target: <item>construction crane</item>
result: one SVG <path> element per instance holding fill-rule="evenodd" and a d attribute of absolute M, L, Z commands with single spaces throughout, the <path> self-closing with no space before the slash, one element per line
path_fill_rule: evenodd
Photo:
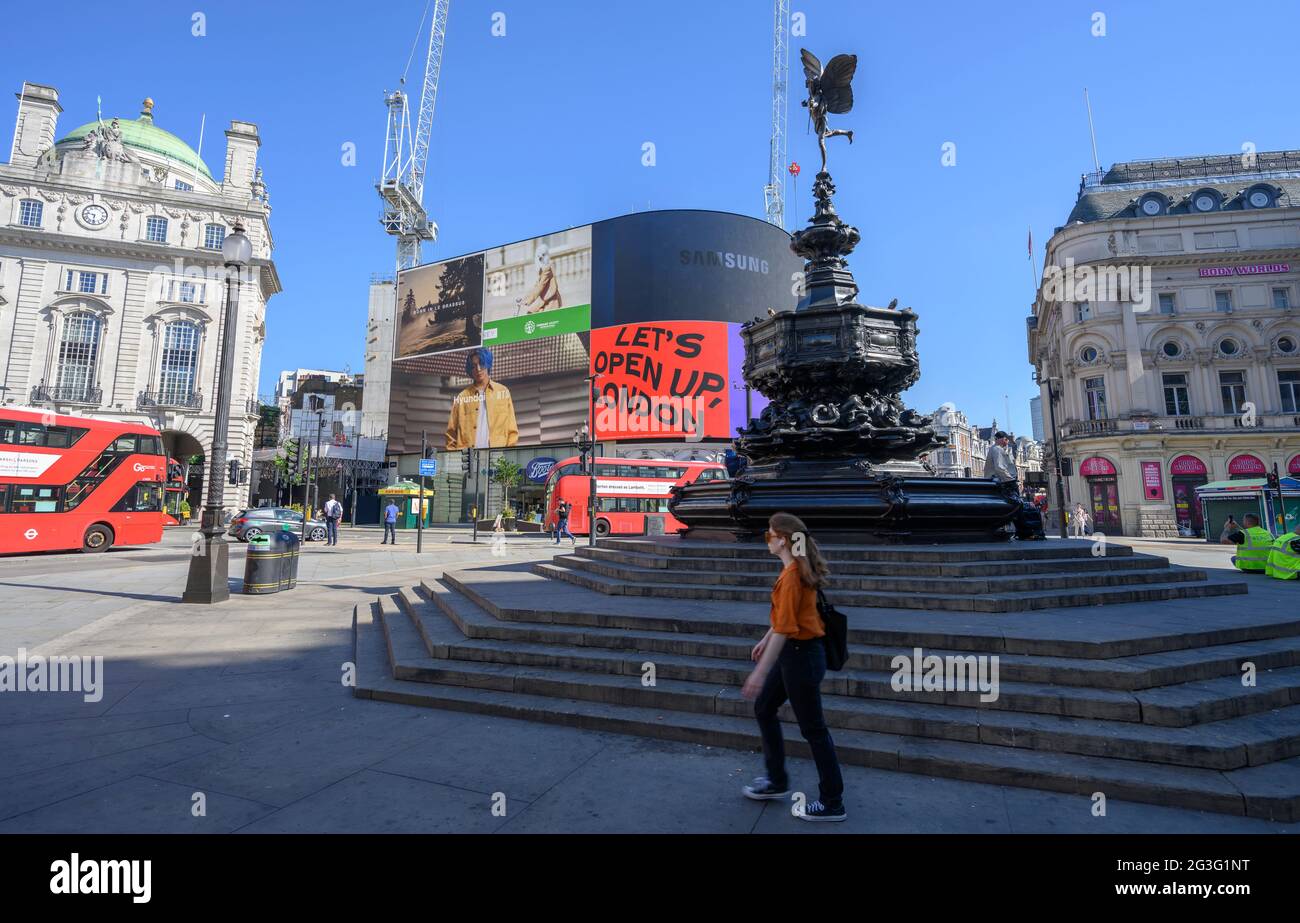
<path fill-rule="evenodd" d="M 773 52 L 772 57 L 772 123 L 769 158 L 769 176 L 767 184 L 764 188 L 765 216 L 768 222 L 784 229 L 784 219 L 787 104 L 789 0 L 774 0 Z"/>
<path fill-rule="evenodd" d="M 432 123 L 439 80 L 450 0 L 429 0 L 398 89 L 384 94 L 388 112 L 382 179 L 376 187 L 384 204 L 380 220 L 386 231 L 397 238 L 397 270 L 403 270 L 419 264 L 421 242 L 437 240 L 437 224 L 430 220 L 423 204 L 424 184 Z M 405 78 L 431 7 L 433 12 L 417 119 L 412 127 Z"/>

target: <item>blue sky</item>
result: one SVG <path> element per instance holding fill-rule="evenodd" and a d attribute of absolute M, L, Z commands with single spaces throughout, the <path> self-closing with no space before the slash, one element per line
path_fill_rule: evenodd
<path fill-rule="evenodd" d="M 1035 394 L 1023 328 L 1033 293 L 1025 243 L 1032 226 L 1040 270 L 1043 245 L 1073 205 L 1080 173 L 1093 165 L 1081 89 L 1090 88 L 1101 162 L 1236 151 L 1249 141 L 1260 151 L 1299 147 L 1293 48 L 1300 12 L 1293 0 L 1239 4 L 1184 2 L 866 2 L 791 0 L 792 11 L 804 13 L 807 35 L 791 39 L 790 158 L 811 169 L 818 155 L 798 102 L 798 46 L 807 45 L 824 60 L 841 51 L 859 55 L 855 111 L 837 122 L 858 132 L 853 146 L 831 141 L 840 213 L 861 229 L 863 239 L 851 261 L 864 301 L 882 305 L 895 297 L 920 313 L 922 378 L 905 399 L 926 412 L 951 399 L 975 421 L 1005 423 L 1004 394 L 1015 430 L 1029 432 L 1027 400 Z M 765 0 L 605 0 L 452 0 L 426 189 L 426 205 L 442 230 L 426 261 L 645 208 L 706 208 L 760 215 L 767 166 L 770 100 L 771 4 Z M 402 74 L 426 0 L 384 2 L 78 2 L 75 29 L 59 30 L 61 50 L 38 38 L 8 44 L 0 64 L 3 86 L 16 92 L 22 79 L 55 85 L 62 95 L 61 134 L 93 118 L 98 94 L 108 113 L 134 118 L 145 95 L 155 98 L 155 122 L 197 146 L 201 113 L 207 113 L 204 159 L 219 174 L 230 118 L 259 124 L 278 268 L 286 290 L 271 301 L 260 389 L 269 394 L 279 369 L 300 366 L 362 369 L 368 277 L 393 270 L 395 247 L 379 226 L 376 193 L 385 124 L 384 94 Z M 28 6 L 8 13 L 13 35 L 47 35 L 50 9 Z M 810 215 L 808 168 L 787 211 L 788 227 Z M 956 143 L 957 166 L 941 166 L 942 144 Z M 191 14 L 205 13 L 207 36 L 191 35 Z M 656 166 L 640 165 L 644 141 L 656 144 Z M 344 142 L 356 144 L 357 166 L 341 165 Z M 506 36 L 492 36 L 492 13 L 505 13 Z M 1094 12 L 1106 14 L 1106 36 L 1092 36 Z M 423 38 L 410 79 L 418 86 Z"/>

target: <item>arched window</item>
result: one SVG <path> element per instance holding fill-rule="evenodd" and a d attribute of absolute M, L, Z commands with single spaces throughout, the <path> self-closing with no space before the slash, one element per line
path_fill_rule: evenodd
<path fill-rule="evenodd" d="M 164 329 L 160 377 L 159 404 L 187 407 L 194 401 L 200 336 L 198 324 L 190 321 L 176 321 L 167 324 Z"/>
<path fill-rule="evenodd" d="M 102 329 L 102 321 L 96 315 L 85 312 L 76 312 L 65 317 L 59 347 L 59 362 L 56 381 L 57 399 L 99 403 L 94 393 L 98 350 Z"/>

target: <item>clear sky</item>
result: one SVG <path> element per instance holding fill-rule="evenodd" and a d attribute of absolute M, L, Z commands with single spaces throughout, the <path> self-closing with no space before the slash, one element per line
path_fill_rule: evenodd
<path fill-rule="evenodd" d="M 810 180 L 818 156 L 801 107 L 798 50 L 804 44 L 825 60 L 842 51 L 859 55 L 854 111 L 835 124 L 856 129 L 855 144 L 831 141 L 839 211 L 863 233 L 851 263 L 866 303 L 884 304 L 894 297 L 920 314 L 922 379 L 904 398 L 925 412 L 950 399 L 982 425 L 996 418 L 1028 434 L 1028 399 L 1036 393 L 1026 355 L 1024 320 L 1034 295 L 1025 240 L 1031 226 L 1040 270 L 1043 246 L 1075 202 L 1080 173 L 1093 167 L 1082 88 L 1090 89 L 1101 163 L 1143 158 L 1299 147 L 1295 64 L 1300 7 L 1296 0 L 1200 3 L 1186 0 L 878 3 L 855 0 L 790 0 L 807 33 L 791 39 L 790 157 L 806 168 L 786 210 L 788 228 L 811 215 Z M 426 206 L 442 230 L 426 261 L 646 208 L 706 208 L 761 215 L 768 156 L 772 10 L 769 0 L 452 0 L 426 187 Z M 269 394 L 280 368 L 361 368 L 370 273 L 393 271 L 395 244 L 379 227 L 376 192 L 385 126 L 383 95 L 402 75 L 427 0 L 348 1 L 116 0 L 12 7 L 0 85 L 16 93 L 23 79 L 57 86 L 62 99 L 61 134 L 93 118 L 98 94 L 108 115 L 135 118 L 145 95 L 156 100 L 155 121 L 195 146 L 205 112 L 204 158 L 219 177 L 230 118 L 258 123 L 283 293 L 270 301 L 260 389 Z M 421 38 L 409 81 L 418 88 L 426 40 Z M 944 142 L 956 144 L 956 166 L 940 164 Z M 206 15 L 206 36 L 191 35 L 194 11 Z M 645 141 L 656 145 L 656 166 L 641 166 Z M 493 13 L 505 13 L 505 36 L 492 35 Z M 345 142 L 356 145 L 356 166 L 342 165 Z M 1093 36 L 1095 13 L 1105 14 L 1105 36 Z"/>

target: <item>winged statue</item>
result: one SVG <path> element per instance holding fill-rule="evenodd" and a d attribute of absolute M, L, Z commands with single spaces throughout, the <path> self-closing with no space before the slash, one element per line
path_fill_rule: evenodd
<path fill-rule="evenodd" d="M 857 57 L 851 54 L 836 55 L 823 68 L 818 58 L 806 49 L 801 49 L 801 57 L 809 97 L 800 104 L 809 109 L 810 116 L 817 135 L 822 162 L 821 172 L 826 172 L 826 139 L 838 135 L 846 136 L 852 144 L 853 130 L 831 129 L 827 127 L 827 114 L 844 114 L 851 110 L 853 102 L 851 82 L 856 71 Z"/>

